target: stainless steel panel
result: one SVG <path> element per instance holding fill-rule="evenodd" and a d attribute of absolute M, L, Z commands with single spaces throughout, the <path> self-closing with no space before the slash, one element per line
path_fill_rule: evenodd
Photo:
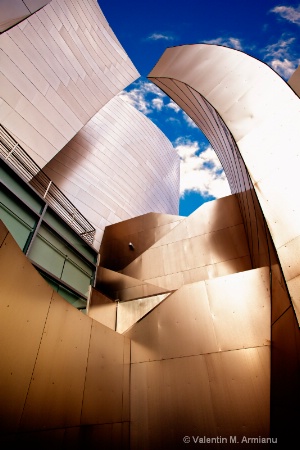
<path fill-rule="evenodd" d="M 88 316 L 97 321 L 110 328 L 114 330 L 116 329 L 116 312 L 117 304 L 95 289 L 92 289 L 92 294 L 90 300 L 88 311 Z"/>
<path fill-rule="evenodd" d="M 239 272 L 250 270 L 252 269 L 252 264 L 250 256 L 248 256 L 250 255 L 242 257 L 229 260 L 228 260 L 214 264 L 214 271 L 213 276 L 209 276 L 206 278 L 210 278 L 219 277 Z"/>
<path fill-rule="evenodd" d="M 243 436 L 251 437 L 256 436 L 269 437 L 270 429 L 270 347 L 259 347 L 227 352 L 222 352 L 204 356 L 210 383 L 211 401 L 214 406 L 215 419 L 219 427 L 218 435 L 224 436 L 237 435 L 237 441 L 241 442 Z"/>
<path fill-rule="evenodd" d="M 92 320 L 73 307 L 54 292 L 41 342 L 25 404 L 21 422 L 21 429 L 36 429 L 75 426 L 80 424 L 81 411 L 87 364 L 89 343 L 91 330 Z"/>
<path fill-rule="evenodd" d="M 271 305 L 269 272 L 269 268 L 262 268 L 205 281 L 205 283 L 211 312 L 213 319 L 215 333 L 218 344 L 219 351 L 258 346 L 270 345 L 270 325 Z"/>
<path fill-rule="evenodd" d="M 208 279 L 252 268 L 247 241 L 243 224 L 239 223 L 242 217 L 237 213 L 237 198 L 233 195 L 229 202 L 228 198 L 212 201 L 210 208 L 200 207 L 198 211 L 183 220 L 161 239 L 126 267 L 122 272 L 128 275 L 135 276 L 171 290 L 177 289 L 185 283 Z M 199 225 L 197 229 L 195 217 L 198 219 Z M 187 235 L 192 237 L 186 239 Z M 191 223 L 195 224 L 190 228 Z M 196 236 L 196 228 L 198 233 Z"/>
<path fill-rule="evenodd" d="M 43 332 L 53 291 L 51 287 L 41 277 L 32 266 L 10 234 L 7 234 L 0 248 L 0 262 L 1 292 L 0 307 L 1 311 L 0 318 L 1 323 L 0 330 L 0 339 L 2 344 L 0 364 L 1 379 L 0 392 L 1 401 L 0 410 L 1 423 L 0 428 L 7 432 L 17 428 L 22 414 Z M 2 224 L 1 229 L 5 231 Z"/>
<path fill-rule="evenodd" d="M 183 287 L 171 295 L 166 299 L 138 323 L 131 328 L 125 335 L 131 339 L 132 343 L 132 354 L 131 359 L 133 363 L 138 362 L 159 359 L 171 358 L 216 351 L 218 350 L 213 324 L 204 282 L 201 282 Z"/>
<path fill-rule="evenodd" d="M 63 0 L 59 2 L 54 2 L 46 8 L 42 8 L 29 18 L 25 27 L 15 27 L 0 36 L 0 42 L 3 61 L 1 65 L 3 72 L 19 91 L 24 96 L 30 101 L 36 100 L 33 92 L 37 89 L 43 97 L 47 96 L 49 86 L 56 90 L 66 105 L 72 109 L 81 122 L 86 123 L 104 104 L 138 76 L 137 72 L 117 40 L 111 45 L 113 33 L 106 21 L 105 26 L 109 31 L 104 30 L 103 15 L 97 5 L 93 5 L 94 10 L 93 15 L 89 15 L 91 22 L 86 17 L 86 9 L 77 4 L 73 6 L 68 0 Z M 106 66 L 102 63 L 102 69 L 99 55 L 103 55 L 108 45 L 110 58 L 115 61 L 121 59 L 123 63 L 117 70 L 111 64 Z M 50 122 L 58 126 L 58 132 L 66 135 L 68 127 L 60 117 L 60 110 L 56 110 L 57 117 L 52 115 Z M 44 148 L 32 139 L 25 139 L 19 133 L 15 134 L 30 148 L 32 153 L 39 153 Z M 52 142 L 55 133 L 51 133 L 51 138 L 46 134 L 52 126 L 44 128 L 40 123 L 35 126 L 38 131 Z M 40 111 L 43 117 L 48 117 L 48 102 L 39 101 Z M 64 39 L 60 32 L 63 26 L 60 17 L 64 16 L 64 24 L 69 23 Z M 61 150 L 65 143 L 55 142 L 55 153 Z M 93 29 L 100 29 L 101 40 Z M 123 70 L 126 74 L 126 78 L 119 75 Z M 107 81 L 106 85 L 100 82 L 104 77 Z M 90 63 L 95 55 L 97 62 Z M 42 156 L 46 160 L 46 153 L 42 151 Z M 28 112 L 26 120 L 33 115 Z M 68 140 L 72 137 L 72 133 L 67 135 Z M 75 132 L 82 128 L 77 126 Z M 93 81 L 96 75 L 98 81 Z M 113 91 L 109 88 L 115 85 Z M 98 96 L 93 94 L 98 90 Z M 8 10 L 12 10 L 11 5 Z"/>
<path fill-rule="evenodd" d="M 114 423 L 99 425 L 87 425 L 80 427 L 63 428 L 59 429 L 40 431 L 36 431 L 29 433 L 20 433 L 17 435 L 8 435 L 0 437 L 0 443 L 5 446 L 20 447 L 42 448 L 46 450 L 51 450 L 53 447 L 62 448 L 66 450 L 79 450 L 83 448 L 87 448 L 91 449 L 99 447 L 114 450 L 120 449 L 129 450 L 129 422 L 123 422 L 119 423 Z"/>
<path fill-rule="evenodd" d="M 144 116 L 120 98 L 116 97 L 105 105 L 92 119 L 47 166 L 45 170 L 53 171 L 53 181 L 64 191 L 72 191 L 74 183 L 80 188 L 72 201 L 79 207 L 80 202 L 86 216 L 101 233 L 107 223 L 101 222 L 102 218 L 110 222 L 120 219 L 120 207 L 125 213 L 123 219 L 147 213 L 152 210 L 170 213 L 178 212 L 179 178 L 172 168 L 172 164 L 179 165 L 179 159 L 171 144 L 159 130 Z M 118 249 L 122 250 L 118 260 L 121 265 L 127 265 L 136 253 L 145 249 L 144 230 L 139 227 L 145 225 L 149 232 L 147 237 L 151 236 L 151 223 L 156 220 L 151 216 L 135 220 L 129 224 L 124 223 L 124 230 L 122 236 L 128 231 L 128 239 L 132 238 L 137 252 L 129 252 L 128 245 L 123 237 L 119 241 Z M 144 165 L 146 172 L 144 176 L 140 176 L 140 164 L 136 162 L 136 156 L 141 145 L 141 134 L 146 136 L 150 133 L 154 135 L 153 140 L 144 138 L 145 152 L 154 155 L 150 156 L 155 159 L 151 167 Z M 74 98 L 69 100 L 70 92 L 65 88 L 60 86 L 58 94 L 64 96 L 65 100 L 74 111 L 78 111 Z M 60 168 L 59 161 L 63 156 L 67 156 L 72 163 L 72 170 L 67 173 Z M 171 159 L 171 165 L 165 161 L 166 153 Z M 79 144 L 81 148 L 80 153 L 84 153 L 84 159 L 78 155 Z M 155 229 L 153 229 L 153 241 L 147 241 L 151 244 L 155 242 Z M 82 121 L 87 121 L 83 113 L 78 118 Z M 167 224 L 179 217 L 172 219 L 168 215 Z M 60 186 L 61 181 L 60 176 L 64 176 L 63 186 Z M 121 151 L 126 143 L 126 151 Z M 120 150 L 123 160 L 120 163 Z M 128 137 L 131 145 L 128 147 Z M 130 173 L 130 183 L 127 182 Z M 141 235 L 135 236 L 135 233 L 141 233 Z M 162 177 L 167 181 L 161 182 Z M 178 187 L 174 192 L 174 185 Z M 104 262 L 106 257 L 104 248 Z M 124 167 L 129 167 L 125 172 Z M 99 177 L 103 180 L 100 184 Z M 76 182 L 74 178 L 76 173 Z"/>
<path fill-rule="evenodd" d="M 293 308 L 298 319 L 300 316 L 300 293 L 299 289 L 300 285 L 300 277 L 298 274 L 298 276 L 287 282 L 287 288 L 288 288 L 291 300 L 292 300 Z"/>
<path fill-rule="evenodd" d="M 34 129 L 40 129 L 40 134 L 46 138 L 54 148 L 63 147 L 67 142 L 66 138 L 56 130 L 54 126 L 50 123 L 46 117 L 41 114 L 35 106 L 26 99 L 22 98 L 18 103 L 15 109 L 17 113 L 25 119 Z M 48 103 L 47 101 L 44 103 Z"/>
<path fill-rule="evenodd" d="M 89 348 L 88 363 L 86 372 L 85 385 L 82 407 L 81 424 L 96 424 L 114 422 L 121 422 L 124 416 L 123 405 L 125 401 L 127 405 L 129 400 L 125 398 L 129 393 L 129 387 L 127 386 L 128 378 L 129 364 L 124 364 L 124 356 L 127 356 L 126 360 L 128 361 L 128 348 L 127 339 L 99 323 L 93 321 L 92 331 Z"/>
<path fill-rule="evenodd" d="M 296 94 L 300 97 L 300 66 L 299 66 L 292 75 L 288 81 L 289 86 L 293 89 Z"/>
<path fill-rule="evenodd" d="M 0 52 L 1 72 L 20 92 L 24 91 L 23 97 L 24 96 L 30 100 L 32 100 L 37 91 L 37 89 L 27 78 L 17 66 L 14 62 L 10 60 L 9 56 L 1 49 Z"/>
<path fill-rule="evenodd" d="M 298 406 L 299 400 L 299 384 L 300 364 L 299 360 L 300 346 L 300 333 L 298 323 L 291 305 L 272 326 L 272 362 L 271 366 L 272 374 L 271 394 L 272 416 L 272 425 L 273 433 L 278 435 L 281 441 L 290 434 L 294 434 L 297 426 L 298 420 L 294 413 Z"/>
<path fill-rule="evenodd" d="M 26 6 L 22 0 L 17 0 L 13 3 L 8 0 L 2 0 L 0 7 L 1 18 L 0 25 L 0 29 L 1 33 L 12 26 L 28 16 L 29 12 Z"/>
<path fill-rule="evenodd" d="M 272 291 L 271 290 L 272 306 L 271 311 L 272 317 L 271 316 L 272 325 L 291 305 L 291 303 L 283 275 L 279 265 L 274 263 L 272 266 L 272 276 L 271 283 L 272 283 L 271 287 Z"/>
<path fill-rule="evenodd" d="M 183 436 L 191 436 L 207 437 L 222 437 L 228 439 L 228 448 L 232 446 L 229 442 L 229 436 L 237 436 L 237 441 L 241 442 L 243 436 L 251 437 L 256 436 L 269 437 L 270 414 L 269 409 L 270 353 L 269 348 L 258 348 L 196 356 L 133 364 L 131 383 L 132 394 L 131 407 L 131 449 L 169 448 L 184 449 Z M 203 447 L 217 448 L 216 444 L 209 443 Z M 243 448 L 243 444 L 236 443 L 235 448 Z"/>
<path fill-rule="evenodd" d="M 292 193 L 299 192 L 299 164 L 298 145 L 300 137 L 299 130 L 299 98 L 269 67 L 241 52 L 220 46 L 200 44 L 167 49 L 150 74 L 149 77 L 178 103 L 194 120 L 210 140 L 226 172 L 233 193 L 245 192 L 245 196 L 239 196 L 240 205 L 254 267 L 267 263 L 267 252 L 261 248 L 266 244 L 258 225 L 260 213 L 255 197 L 256 192 L 277 250 L 300 236 L 299 220 L 300 216 L 299 208 L 295 207 L 297 200 Z M 292 246 L 286 251 L 293 261 L 290 266 L 295 268 L 299 265 L 292 255 Z M 289 145 L 286 157 L 282 160 L 282 148 L 286 148 L 286 141 Z M 284 274 L 290 269 L 281 261 Z"/>
<path fill-rule="evenodd" d="M 49 63 L 45 54 L 41 54 L 33 44 L 22 30 L 17 27 L 10 36 L 27 57 L 32 61 L 34 61 L 36 66 L 43 75 L 46 81 L 55 89 L 59 86 L 60 80 L 53 68 Z M 36 43 L 37 47 L 41 46 L 41 43 Z"/>
<path fill-rule="evenodd" d="M 151 295 L 157 295 L 168 291 L 160 286 L 156 286 L 134 278 L 101 267 L 99 267 L 97 273 L 96 284 L 96 288 L 114 300 L 125 301 L 133 300 L 138 298 L 147 297 Z"/>
<path fill-rule="evenodd" d="M 124 268 L 166 234 L 184 218 L 163 214 L 149 213 L 138 217 L 131 219 L 106 227 L 100 249 L 101 257 L 101 266 L 114 270 L 119 270 Z M 129 242 L 133 242 L 134 248 L 132 252 L 128 246 Z"/>
<path fill-rule="evenodd" d="M 30 83 L 40 92 L 44 95 L 46 94 L 49 84 L 43 76 L 30 60 L 27 56 L 10 37 L 8 33 L 1 34 L 0 46 L 3 51 L 13 62 L 18 68 L 21 72 L 23 76 L 27 78 Z"/>
<path fill-rule="evenodd" d="M 117 309 L 117 324 L 116 331 L 123 334 L 133 325 L 137 322 L 166 298 L 170 294 L 163 294 L 159 295 L 133 300 L 129 302 L 119 302 Z"/>
<path fill-rule="evenodd" d="M 133 326 L 125 335 L 132 340 L 132 362 L 138 362 L 156 359 L 172 358 L 248 347 L 270 345 L 270 304 L 269 275 L 268 268 L 263 268 L 236 274 L 184 286 L 171 295 L 138 323 Z"/>

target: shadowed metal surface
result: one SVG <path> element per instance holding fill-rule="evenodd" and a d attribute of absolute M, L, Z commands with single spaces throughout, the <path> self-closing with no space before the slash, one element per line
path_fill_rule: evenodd
<path fill-rule="evenodd" d="M 270 432 L 270 300 L 268 267 L 183 286 L 124 334 L 132 340 L 131 442 L 133 449 L 143 449 L 171 447 L 175 449 L 185 448 L 183 436 L 222 437 L 228 440 L 221 447 L 232 448 L 229 436 L 237 436 L 236 448 L 243 448 L 242 436 L 255 436 L 268 437 Z M 218 445 L 209 444 L 203 448 L 218 448 Z"/>
<path fill-rule="evenodd" d="M 156 242 L 178 225 L 185 217 L 171 215 L 165 214 L 149 213 L 137 217 L 114 224 L 106 227 L 101 243 L 100 252 L 101 257 L 100 262 L 101 266 L 112 270 L 119 271 L 128 265 L 137 258 Z M 133 243 L 133 249 L 129 249 L 129 242 Z"/>
<path fill-rule="evenodd" d="M 3 347 L 1 355 L 0 412 L 1 421 L 0 432 L 1 445 L 36 445 L 40 442 L 45 449 L 50 441 L 54 446 L 61 445 L 69 449 L 73 444 L 93 447 L 99 438 L 102 443 L 113 448 L 128 448 L 129 406 L 130 341 L 117 333 L 80 312 L 60 297 L 36 271 L 0 221 L 1 238 L 0 259 L 1 295 L 0 300 L 0 334 Z"/>
<path fill-rule="evenodd" d="M 133 278 L 111 270 L 100 267 L 98 268 L 96 282 L 96 288 L 114 300 L 124 301 L 128 301 L 136 299 L 169 292 L 168 290 L 162 287 L 151 284 L 138 279 Z"/>
<path fill-rule="evenodd" d="M 232 195 L 203 205 L 192 214 L 181 221 L 163 237 L 122 270 L 123 274 L 141 279 L 169 290 L 177 289 L 184 284 L 251 269 L 252 265 L 242 217 L 236 196 Z"/>

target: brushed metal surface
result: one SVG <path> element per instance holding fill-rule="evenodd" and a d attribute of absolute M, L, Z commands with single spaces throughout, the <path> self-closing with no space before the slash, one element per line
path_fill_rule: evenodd
<path fill-rule="evenodd" d="M 35 429 L 52 428 L 68 426 L 75 426 L 80 424 L 80 419 L 87 364 L 92 321 L 61 298 L 58 294 L 54 292 L 41 342 L 25 404 L 21 422 L 21 429 Z"/>
<path fill-rule="evenodd" d="M 178 214 L 179 192 L 179 158 L 169 140 L 148 118 L 123 100 L 121 96 L 116 96 L 107 103 L 74 137 L 62 151 L 45 166 L 45 171 L 67 196 L 72 195 L 71 200 L 97 228 L 95 247 L 99 248 L 105 226 L 127 219 L 154 211 L 169 214 Z M 113 263 L 126 265 L 129 257 L 134 257 L 134 252 L 128 253 L 128 244 L 132 239 L 137 252 L 142 251 L 146 243 L 142 235 L 155 242 L 155 230 L 152 236 L 148 225 L 149 234 L 145 232 L 140 236 L 134 235 L 140 231 L 139 223 L 148 220 L 136 218 L 130 225 L 125 223 L 122 237 L 128 229 L 128 241 L 119 238 L 113 245 L 120 254 L 120 259 Z M 140 149 L 142 144 L 144 151 L 144 157 L 141 161 Z M 107 256 L 104 251 L 104 262 Z M 150 224 L 153 219 L 149 216 Z"/>
<path fill-rule="evenodd" d="M 93 288 L 91 296 L 87 315 L 93 319 L 114 330 L 116 329 L 116 312 L 117 304 L 113 301 L 100 292 Z"/>
<path fill-rule="evenodd" d="M 183 286 L 166 299 L 138 323 L 132 326 L 124 335 L 132 340 L 131 358 L 133 363 L 153 360 L 179 357 L 260 346 L 270 346 L 270 305 L 269 272 L 268 268 L 261 268 Z"/>
<path fill-rule="evenodd" d="M 233 192 L 248 193 L 239 199 L 250 248 L 254 248 L 253 257 L 258 246 L 255 201 L 252 192 L 253 186 L 273 240 L 278 253 L 283 246 L 287 246 L 300 235 L 300 210 L 295 192 L 299 192 L 300 182 L 298 174 L 300 164 L 298 148 L 300 136 L 299 121 L 299 98 L 281 78 L 265 64 L 239 51 L 216 45 L 199 44 L 179 46 L 167 49 L 148 77 L 185 110 L 204 132 L 212 144 L 222 164 Z M 299 275 L 299 259 L 293 257 L 293 243 L 286 251 L 293 263 L 287 265 L 286 260 L 279 256 L 285 278 L 292 267 Z M 293 290 L 293 302 L 296 313 L 299 317 L 300 294 Z M 288 148 L 283 161 L 282 150 L 288 141 Z M 263 259 L 258 254 L 258 264 Z"/>
<path fill-rule="evenodd" d="M 265 345 L 270 346 L 271 340 L 271 335 L 270 331 L 271 323 L 271 304 L 270 287 L 269 268 L 267 267 L 205 281 L 210 309 L 213 318 L 214 328 L 219 349 L 219 351 L 230 350 L 240 348 L 256 347 Z"/>
<path fill-rule="evenodd" d="M 270 428 L 270 395 L 269 391 L 270 373 L 270 347 L 261 347 L 202 355 L 133 364 L 131 383 L 131 449 L 171 448 L 182 449 L 188 444 L 183 443 L 183 436 L 219 437 L 228 438 L 228 444 L 224 448 L 232 448 L 229 437 L 237 435 L 237 441 L 241 442 L 243 436 L 255 436 L 268 437 Z M 234 448 L 243 448 L 244 444 L 235 443 Z M 215 445 L 208 444 L 203 448 L 219 448 Z"/>
<path fill-rule="evenodd" d="M 300 66 L 299 66 L 292 75 L 288 81 L 289 86 L 293 89 L 296 94 L 300 97 Z"/>
<path fill-rule="evenodd" d="M 85 4 L 85 8 L 81 8 L 79 1 L 74 4 L 68 0 L 62 0 L 60 3 L 53 2 L 38 10 L 35 14 L 24 20 L 21 27 L 14 27 L 6 32 L 1 34 L 0 43 L 3 53 L 6 57 L 1 66 L 5 75 L 14 85 L 22 95 L 22 101 L 16 105 L 12 105 L 12 98 L 8 101 L 18 118 L 24 118 L 27 126 L 18 130 L 15 124 L 15 117 L 6 116 L 5 125 L 10 131 L 15 133 L 18 141 L 25 142 L 30 153 L 34 159 L 39 153 L 45 165 L 66 144 L 62 141 L 54 138 L 58 132 L 64 135 L 64 128 L 60 110 L 56 110 L 56 116 L 49 101 L 46 96 L 49 84 L 53 77 L 48 77 L 52 66 L 61 84 L 51 85 L 77 117 L 83 124 L 96 114 L 112 97 L 137 78 L 138 73 L 111 30 L 95 0 L 88 0 Z M 27 84 L 31 84 L 30 89 L 43 96 L 44 100 L 38 104 L 40 109 L 38 117 L 41 123 L 37 124 L 32 119 L 37 111 L 27 106 L 28 114 L 21 107 L 22 103 L 28 96 Z M 30 45 L 37 47 L 43 46 L 47 47 L 46 52 L 35 53 L 18 47 L 27 46 L 27 32 L 33 28 L 38 37 L 38 41 L 31 41 Z M 72 39 L 64 40 L 63 33 L 59 33 L 63 25 L 55 10 L 62 10 L 69 23 L 68 32 Z M 42 137 L 52 143 L 53 147 L 39 146 L 32 133 L 36 128 Z M 88 76 L 94 85 L 105 87 L 107 98 L 102 95 L 95 95 L 95 90 L 91 88 L 91 83 L 87 82 Z M 78 44 L 83 57 L 78 60 Z M 92 8 L 93 14 L 89 13 L 89 21 L 85 16 Z M 10 4 L 6 11 L 12 11 L 14 7 Z M 81 126 L 74 131 L 73 135 L 80 130 Z M 48 116 L 48 110 L 55 114 Z M 39 65 L 39 59 L 45 60 Z M 55 127 L 50 123 L 55 121 Z M 11 66 L 12 72 L 8 73 Z M 44 4 L 49 2 L 39 2 Z"/>
<path fill-rule="evenodd" d="M 115 422 L 121 422 L 125 413 L 128 415 L 128 411 L 123 411 L 123 401 L 128 405 L 129 387 L 128 383 L 129 379 L 128 344 L 126 344 L 126 338 L 93 320 L 92 332 L 89 347 L 88 359 L 85 377 L 85 386 L 82 404 L 81 424 L 95 424 Z M 127 361 L 126 365 L 123 361 Z"/>
<path fill-rule="evenodd" d="M 100 250 L 101 258 L 100 263 L 102 267 L 113 270 L 118 271 L 124 268 L 170 231 L 180 223 L 184 219 L 183 217 L 164 214 L 149 213 L 114 224 L 106 227 L 101 244 Z M 134 248 L 132 251 L 129 247 L 129 242 L 133 243 Z"/>
<path fill-rule="evenodd" d="M 295 409 L 299 403 L 300 397 L 299 389 L 300 361 L 299 357 L 300 351 L 300 330 L 292 306 L 290 306 L 277 320 L 272 327 L 272 348 L 271 371 L 272 375 L 271 392 L 271 403 L 272 407 L 271 418 L 272 435 L 278 435 L 282 442 L 289 435 L 295 436 L 298 425 L 298 416 L 295 412 Z"/>
<path fill-rule="evenodd" d="M 116 331 L 122 334 L 127 331 L 130 327 L 136 323 L 150 311 L 166 298 L 170 294 L 166 293 L 168 294 L 163 294 L 125 302 L 118 302 L 117 311 L 117 322 Z"/>
<path fill-rule="evenodd" d="M 272 317 L 271 316 L 272 325 L 291 305 L 291 301 L 287 289 L 283 275 L 278 264 L 272 264 L 272 276 L 271 285 L 272 293 L 271 291 L 272 301 L 272 307 L 271 311 Z"/>
<path fill-rule="evenodd" d="M 1 33 L 18 23 L 24 19 L 29 15 L 37 11 L 38 9 L 43 7 L 51 1 L 49 0 L 28 0 L 24 1 L 20 0 L 15 0 L 13 3 L 8 0 L 2 0 L 0 7 L 0 16 L 1 14 L 0 29 Z"/>
<path fill-rule="evenodd" d="M 141 279 L 169 290 L 174 290 L 186 283 L 203 280 L 226 274 L 234 273 L 240 271 L 252 269 L 247 238 L 239 209 L 238 197 L 234 195 L 209 202 L 209 207 L 205 204 L 194 213 L 182 220 L 164 236 L 122 270 L 123 274 Z"/>
<path fill-rule="evenodd" d="M 1 286 L 0 305 L 1 311 L 0 318 L 1 324 L 0 328 L 1 344 L 2 345 L 0 363 L 0 394 L 1 400 L 0 404 L 1 430 L 9 431 L 17 428 L 21 417 L 35 364 L 36 357 L 40 344 L 53 292 L 52 288 L 40 276 L 22 253 L 19 247 L 8 232 L 0 248 L 0 268 Z M 5 228 L 1 222 L 1 232 L 7 233 Z"/>
<path fill-rule="evenodd" d="M 28 432 L 24 432 L 17 435 L 0 435 L 0 444 L 4 446 L 21 447 L 42 448 L 46 450 L 50 450 L 54 447 L 66 450 L 75 450 L 99 448 L 100 446 L 106 450 L 129 450 L 129 422 L 116 423 L 96 425 L 87 425 L 79 427 L 64 428 L 40 431 Z"/>
<path fill-rule="evenodd" d="M 168 290 L 163 288 L 125 275 L 102 267 L 99 267 L 97 271 L 96 282 L 96 288 L 114 300 L 124 301 L 128 301 L 145 297 L 148 297 L 152 295 L 156 295 L 168 292 Z"/>

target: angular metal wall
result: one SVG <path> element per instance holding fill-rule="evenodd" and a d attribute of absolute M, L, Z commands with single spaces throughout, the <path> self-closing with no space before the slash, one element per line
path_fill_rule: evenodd
<path fill-rule="evenodd" d="M 233 195 L 204 204 L 192 214 L 181 221 L 168 233 L 122 270 L 123 274 L 141 279 L 149 283 L 171 290 L 177 289 L 184 284 L 251 269 L 252 264 L 243 221 L 239 208 L 237 196 Z M 130 249 L 124 247 L 128 254 Z"/>
<path fill-rule="evenodd" d="M 272 435 L 281 437 L 282 443 L 294 435 L 297 427 L 293 410 L 297 409 L 300 401 L 298 383 L 300 372 L 300 346 L 299 319 L 299 260 L 300 210 L 297 196 L 299 191 L 299 99 L 297 95 L 298 70 L 289 82 L 294 91 L 265 64 L 256 60 L 241 52 L 218 46 L 201 44 L 168 49 L 150 74 L 150 78 L 177 102 L 206 134 L 217 153 L 226 173 L 233 192 L 237 192 L 247 236 L 253 267 L 258 267 L 263 264 L 270 266 L 271 274 L 270 286 L 272 305 L 272 364 L 271 405 Z"/>
<path fill-rule="evenodd" d="M 49 444 L 64 448 L 94 448 L 99 439 L 108 448 L 129 448 L 129 395 L 130 341 L 75 309 L 52 290 L 32 266 L 1 222 L 0 271 L 1 282 L 0 313 L 0 337 L 2 345 L 0 367 L 0 441 L 2 446 L 27 444 L 35 448 L 40 443 L 44 449 Z"/>
<path fill-rule="evenodd" d="M 221 436 L 224 440 L 223 448 L 233 448 L 229 437 L 236 436 L 237 442 L 234 448 L 244 448 L 243 436 L 253 436 L 270 437 L 270 307 L 269 274 L 267 267 L 183 286 L 160 304 L 149 314 L 125 334 L 132 341 L 131 400 L 131 450 L 158 448 L 184 449 L 187 445 L 183 439 L 187 436 L 192 441 L 193 437 L 209 438 Z M 218 445 L 207 444 L 202 447 L 217 449 Z"/>

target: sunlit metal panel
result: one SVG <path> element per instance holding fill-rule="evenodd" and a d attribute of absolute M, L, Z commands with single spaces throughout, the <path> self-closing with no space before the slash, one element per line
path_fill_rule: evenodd
<path fill-rule="evenodd" d="M 163 133 L 143 114 L 133 107 L 119 96 L 108 102 L 57 155 L 43 168 L 46 172 L 75 205 L 96 228 L 95 246 L 99 248 L 105 226 L 148 213 L 178 214 L 179 202 L 179 168 L 180 160 L 171 143 Z M 138 243 L 135 235 L 138 225 L 138 219 L 131 223 L 121 225 L 127 229 L 132 225 L 130 233 L 138 252 L 144 248 Z M 121 253 L 119 264 L 126 264 L 127 260 Z M 150 223 L 155 219 L 149 216 Z M 144 218 L 145 224 L 148 218 Z"/>
<path fill-rule="evenodd" d="M 1 410 L 0 414 L 1 420 L 0 428 L 2 432 L 17 429 L 21 418 L 34 367 L 48 312 L 49 307 L 53 293 L 52 289 L 31 266 L 15 241 L 0 220 L 1 235 L 3 240 L 0 250 L 1 304 L 1 311 L 0 318 L 1 322 L 0 331 L 2 345 L 0 362 Z"/>
<path fill-rule="evenodd" d="M 281 249 L 300 235 L 300 211 L 296 197 L 300 187 L 300 182 L 298 174 L 300 165 L 298 148 L 300 139 L 299 118 L 299 98 L 287 84 L 272 70 L 265 64 L 239 51 L 215 45 L 199 44 L 176 47 L 167 49 L 148 77 L 160 87 L 184 109 L 206 134 L 222 163 L 232 191 L 239 193 L 254 190 L 257 196 L 276 248 L 289 287 L 287 272 L 289 268 L 280 255 Z M 254 212 L 248 195 L 241 203 L 241 208 L 251 251 L 256 240 L 256 215 L 259 211 Z M 300 295 L 294 293 L 293 300 L 295 311 L 299 314 Z M 286 149 L 284 159 L 282 155 L 282 148 Z M 292 244 L 288 252 L 292 253 Z M 299 259 L 295 264 L 299 268 Z M 253 267 L 257 267 L 256 260 Z"/>
<path fill-rule="evenodd" d="M 138 73 L 119 42 L 111 30 L 96 1 L 90 0 L 83 2 L 67 0 L 37 1 L 28 0 L 24 2 L 10 2 L 5 11 L 12 12 L 19 3 L 26 11 L 15 14 L 21 18 L 30 15 L 35 2 L 34 12 L 42 5 L 45 6 L 24 20 L 21 26 L 11 28 L 0 35 L 1 59 L 1 75 L 2 73 L 0 115 L 2 124 L 11 132 L 30 155 L 42 167 L 58 153 L 67 143 L 107 102 L 138 77 Z"/>

